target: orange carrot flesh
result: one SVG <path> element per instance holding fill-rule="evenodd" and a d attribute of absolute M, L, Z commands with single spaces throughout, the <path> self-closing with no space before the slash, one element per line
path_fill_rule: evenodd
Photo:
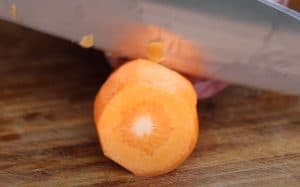
<path fill-rule="evenodd" d="M 178 166 L 191 152 L 195 144 L 196 139 L 195 136 L 198 131 L 193 114 L 195 113 L 182 98 L 166 93 L 162 90 L 146 85 L 137 85 L 123 90 L 108 103 L 99 122 L 98 132 L 100 136 L 101 145 L 106 156 L 110 158 L 137 175 L 149 176 L 150 175 L 156 175 L 168 172 Z M 127 98 L 135 98 L 133 101 Z"/>
<path fill-rule="evenodd" d="M 156 62 L 159 62 L 164 59 L 163 58 L 165 50 L 165 46 L 163 42 L 159 41 L 153 41 L 152 43 L 151 41 L 147 47 L 147 56 L 149 60 Z"/>
<path fill-rule="evenodd" d="M 199 132 L 196 105 L 196 97 L 192 85 L 180 75 L 158 64 L 148 61 L 139 60 L 128 63 L 115 71 L 103 86 L 96 98 L 94 112 L 96 125 L 102 148 L 105 155 L 136 175 L 143 176 L 153 176 L 163 174 L 169 172 L 177 167 L 190 155 L 196 144 Z"/>
<path fill-rule="evenodd" d="M 197 97 L 193 87 L 191 83 L 186 79 L 179 74 L 167 68 L 162 65 L 154 63 L 147 60 L 139 59 L 127 63 L 122 66 L 115 71 L 108 79 L 104 84 L 101 89 L 97 95 L 95 100 L 94 113 L 94 120 L 96 124 L 103 109 L 108 101 L 119 91 L 128 85 L 130 85 L 135 82 L 148 83 L 153 85 L 157 87 L 161 87 L 166 89 L 170 92 L 181 95 L 184 98 L 192 105 L 196 105 L 197 101 Z"/>

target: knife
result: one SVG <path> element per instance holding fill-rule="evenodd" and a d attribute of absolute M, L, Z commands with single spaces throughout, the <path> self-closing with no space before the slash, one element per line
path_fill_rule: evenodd
<path fill-rule="evenodd" d="M 277 91 L 289 94 L 300 95 L 300 16 L 298 12 L 267 0 L 228 0 L 224 1 L 216 0 L 112 0 L 108 1 L 102 0 L 53 0 L 49 1 L 31 0 L 0 0 L 0 18 L 47 33 L 73 41 L 78 43 L 87 36 L 92 36 L 92 42 L 96 48 L 104 50 L 110 55 L 127 56 L 133 58 L 148 58 L 150 45 L 159 43 L 163 50 L 160 62 L 168 67 L 188 75 L 196 77 L 205 77 L 237 84 Z"/>

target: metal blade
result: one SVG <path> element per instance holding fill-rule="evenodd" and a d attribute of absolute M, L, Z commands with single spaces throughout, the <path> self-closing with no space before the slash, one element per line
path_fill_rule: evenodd
<path fill-rule="evenodd" d="M 79 41 L 83 35 L 92 34 L 97 48 L 115 52 L 119 55 L 126 55 L 134 57 L 147 57 L 147 46 L 153 41 L 159 40 L 165 43 L 165 57 L 162 63 L 169 67 L 194 76 L 203 76 L 224 81 L 300 95 L 300 16 L 297 12 L 265 0 L 229 0 L 225 1 L 215 0 L 112 0 L 108 1 L 102 0 L 53 0 L 49 1 L 31 0 L 1 0 L 0 5 L 0 17 L 26 26 L 74 41 Z M 17 19 L 12 19 L 9 13 L 13 1 L 17 8 Z"/>

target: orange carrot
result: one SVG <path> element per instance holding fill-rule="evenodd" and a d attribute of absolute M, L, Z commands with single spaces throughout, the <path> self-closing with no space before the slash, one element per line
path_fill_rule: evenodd
<path fill-rule="evenodd" d="M 166 173 L 178 167 L 190 154 L 194 148 L 197 140 L 199 131 L 196 107 L 197 100 L 195 92 L 190 82 L 177 73 L 159 64 L 145 60 L 136 60 L 127 63 L 115 71 L 101 88 L 96 98 L 94 108 L 94 118 L 100 141 L 104 154 L 108 157 L 136 175 L 143 176 L 152 176 Z"/>
<path fill-rule="evenodd" d="M 104 84 L 99 92 L 96 97 L 95 105 L 94 109 L 94 119 L 97 124 L 97 120 L 106 104 L 116 93 L 128 85 L 130 85 L 134 82 L 139 82 L 143 83 L 145 82 L 153 84 L 160 87 L 165 88 L 169 91 L 180 95 L 191 103 L 191 105 L 196 105 L 197 101 L 197 97 L 193 87 L 191 83 L 186 79 L 176 72 L 172 71 L 165 67 L 147 60 L 138 59 L 128 63 L 125 63 L 122 67 L 117 69 L 108 79 Z"/>

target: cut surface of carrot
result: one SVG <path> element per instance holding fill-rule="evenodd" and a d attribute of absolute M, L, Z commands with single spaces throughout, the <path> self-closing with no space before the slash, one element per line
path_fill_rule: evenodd
<path fill-rule="evenodd" d="M 10 14 L 12 19 L 15 20 L 17 19 L 17 9 L 16 4 L 13 3 L 11 6 L 10 10 Z"/>
<path fill-rule="evenodd" d="M 161 41 L 153 41 L 152 43 L 151 41 L 147 47 L 147 56 L 149 60 L 156 62 L 160 62 L 163 58 L 165 50 L 165 46 L 163 42 Z"/>
<path fill-rule="evenodd" d="M 83 48 L 90 48 L 94 46 L 94 36 L 91 34 L 87 35 L 86 35 L 82 37 L 79 43 L 79 45 Z"/>
<path fill-rule="evenodd" d="M 153 176 L 167 173 L 179 166 L 191 153 L 195 146 L 197 141 L 199 132 L 196 105 L 197 100 L 192 85 L 184 78 L 180 75 L 156 63 L 144 60 L 137 60 L 129 63 L 122 66 L 112 74 L 100 90 L 95 102 L 94 111 L 96 126 L 103 152 L 108 157 L 136 175 L 143 176 Z"/>
<path fill-rule="evenodd" d="M 128 85 L 138 82 L 151 84 L 156 87 L 161 87 L 165 89 L 169 92 L 179 95 L 184 98 L 192 105 L 197 105 L 197 96 L 193 87 L 191 83 L 186 79 L 176 72 L 169 69 L 159 64 L 147 60 L 139 59 L 126 63 L 115 71 L 108 79 L 103 85 L 100 90 L 96 97 L 94 109 L 94 119 L 96 124 L 103 109 L 108 101 L 119 91 Z"/>

